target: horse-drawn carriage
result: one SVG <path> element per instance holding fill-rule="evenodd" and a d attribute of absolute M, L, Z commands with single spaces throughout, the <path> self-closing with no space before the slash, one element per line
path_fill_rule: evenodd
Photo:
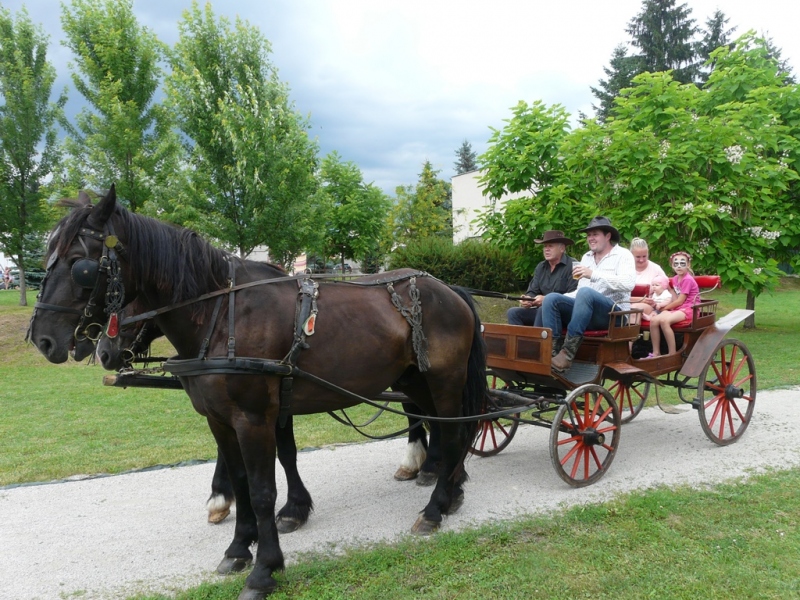
<path fill-rule="evenodd" d="M 752 311 L 737 309 L 716 321 L 717 300 L 702 298 L 693 310 L 693 317 L 672 327 L 682 340 L 675 353 L 654 358 L 634 358 L 633 345 L 645 341 L 650 329 L 638 310 L 611 312 L 607 330 L 587 332 L 570 369 L 562 374 L 550 369 L 552 338 L 550 329 L 484 323 L 484 337 L 487 348 L 487 373 L 491 379 L 489 411 L 519 407 L 519 412 L 483 420 L 473 453 L 486 457 L 502 451 L 512 440 L 521 422 L 551 428 L 550 452 L 555 471 L 571 486 L 584 486 L 598 480 L 608 469 L 617 449 L 620 426 L 633 420 L 641 411 L 652 389 L 659 385 L 677 389 L 680 399 L 698 411 L 701 427 L 710 440 L 719 445 L 726 445 L 739 440 L 752 418 L 756 395 L 755 367 L 750 351 L 738 340 L 724 338 L 730 329 L 747 317 Z M 697 276 L 698 284 L 706 293 L 720 287 L 719 276 Z M 646 295 L 647 290 L 636 288 L 632 295 Z"/>
<path fill-rule="evenodd" d="M 703 300 L 688 325 L 678 324 L 685 337 L 677 353 L 652 360 L 633 359 L 630 348 L 642 329 L 638 310 L 610 313 L 608 330 L 587 335 L 570 370 L 561 375 L 550 371 L 552 340 L 548 329 L 481 324 L 470 296 L 464 290 L 451 287 L 422 272 L 405 270 L 322 285 L 314 277 L 290 276 L 271 265 L 244 261 L 213 247 L 193 233 L 133 214 L 117 204 L 114 188 L 94 206 L 84 193 L 50 235 L 46 273 L 27 335 L 47 359 L 55 363 L 90 356 L 101 331 L 118 340 L 122 327 L 152 320 L 180 355 L 163 363 L 208 422 L 227 469 L 237 505 L 235 535 L 217 570 L 222 574 L 243 570 L 253 559 L 251 544 L 259 542 L 255 564 L 240 598 L 262 599 L 276 587 L 273 572 L 284 567 L 278 537 L 281 514 L 300 500 L 306 518 L 312 503 L 296 472 L 296 449 L 291 431 L 292 416 L 341 409 L 381 397 L 411 402 L 437 432 L 436 446 L 441 459 L 435 488 L 412 530 L 428 534 L 463 503 L 464 458 L 470 447 L 477 454 L 492 454 L 505 447 L 520 421 L 551 427 L 551 454 L 559 475 L 572 485 L 588 485 L 603 476 L 617 452 L 622 422 L 637 416 L 652 384 L 669 384 L 698 409 L 703 429 L 716 444 L 735 442 L 750 422 L 757 384 L 751 355 L 739 341 L 723 339 L 728 330 L 750 313 L 738 310 L 715 322 L 716 300 Z M 291 477 L 287 504 L 276 516 L 275 457 Z M 142 311 L 119 322 L 122 309 L 135 301 Z M 488 390 L 487 375 L 496 383 Z"/>

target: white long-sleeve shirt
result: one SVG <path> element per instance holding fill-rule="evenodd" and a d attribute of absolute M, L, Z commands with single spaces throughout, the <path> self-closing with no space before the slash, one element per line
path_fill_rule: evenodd
<path fill-rule="evenodd" d="M 581 265 L 587 267 L 592 270 L 591 279 L 581 278 L 576 291 L 564 294 L 573 298 L 582 287 L 589 286 L 615 302 L 621 310 L 628 310 L 630 306 L 630 294 L 635 285 L 636 278 L 635 261 L 631 252 L 617 244 L 597 264 L 593 251 L 587 251 L 581 259 Z"/>

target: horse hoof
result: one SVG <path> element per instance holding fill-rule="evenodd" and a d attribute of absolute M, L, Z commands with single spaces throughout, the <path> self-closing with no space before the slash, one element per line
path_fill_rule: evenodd
<path fill-rule="evenodd" d="M 420 515 L 411 530 L 413 534 L 426 536 L 435 533 L 440 528 L 440 523 L 428 520 L 422 515 Z"/>
<path fill-rule="evenodd" d="M 230 513 L 231 512 L 229 508 L 224 509 L 216 511 L 209 511 L 208 516 L 208 522 L 212 524 L 218 524 L 225 520 Z"/>
<path fill-rule="evenodd" d="M 299 529 L 305 523 L 300 520 L 295 518 L 287 517 L 276 517 L 276 525 L 278 532 L 284 534 L 293 532 Z"/>
<path fill-rule="evenodd" d="M 435 472 L 430 472 L 420 471 L 415 485 L 427 487 L 434 485 L 438 481 L 438 476 Z"/>
<path fill-rule="evenodd" d="M 394 475 L 394 479 L 398 481 L 408 481 L 417 478 L 419 472 L 409 469 L 405 467 L 399 467 Z"/>
<path fill-rule="evenodd" d="M 464 494 L 462 491 L 459 495 L 452 500 L 449 508 L 446 514 L 451 515 L 458 511 L 463 504 L 464 500 Z"/>
<path fill-rule="evenodd" d="M 276 589 L 276 585 L 273 579 L 273 585 L 271 585 L 265 589 L 257 589 L 245 586 L 239 595 L 237 600 L 263 600 Z"/>
<path fill-rule="evenodd" d="M 251 563 L 252 559 L 238 558 L 233 558 L 225 556 L 219 564 L 216 570 L 217 573 L 221 575 L 227 575 L 240 572 L 246 569 Z"/>

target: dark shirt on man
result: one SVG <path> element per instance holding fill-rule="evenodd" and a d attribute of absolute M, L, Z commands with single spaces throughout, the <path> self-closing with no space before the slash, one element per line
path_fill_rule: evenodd
<path fill-rule="evenodd" d="M 539 295 L 546 295 L 552 293 L 567 293 L 577 289 L 578 281 L 572 278 L 572 266 L 574 259 L 565 253 L 552 271 L 549 261 L 545 260 L 538 264 L 525 294 L 532 298 Z M 538 307 L 512 307 L 507 312 L 508 324 L 530 326 L 542 326 L 542 320 L 541 313 Z"/>

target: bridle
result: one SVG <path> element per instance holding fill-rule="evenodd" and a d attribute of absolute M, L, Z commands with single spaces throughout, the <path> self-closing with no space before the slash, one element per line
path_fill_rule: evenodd
<path fill-rule="evenodd" d="M 125 294 L 124 287 L 120 274 L 118 255 L 125 256 L 126 250 L 115 234 L 111 222 L 106 222 L 102 232 L 83 226 L 78 232 L 77 237 L 87 255 L 73 263 L 70 273 L 72 281 L 81 288 L 92 290 L 89 300 L 83 310 L 67 306 L 41 302 L 46 283 L 59 258 L 56 250 L 51 254 L 46 265 L 46 272 L 41 284 L 26 336 L 26 341 L 30 339 L 34 320 L 39 309 L 81 316 L 73 335 L 76 342 L 89 341 L 96 342 L 103 332 L 103 324 L 94 320 L 98 301 L 103 292 L 100 280 L 101 271 L 106 274 L 107 284 L 105 291 L 105 312 L 108 316 L 105 334 L 110 338 L 115 338 L 119 332 L 119 313 L 123 306 Z M 103 251 L 99 261 L 90 257 L 83 237 L 87 237 L 103 242 Z"/>

